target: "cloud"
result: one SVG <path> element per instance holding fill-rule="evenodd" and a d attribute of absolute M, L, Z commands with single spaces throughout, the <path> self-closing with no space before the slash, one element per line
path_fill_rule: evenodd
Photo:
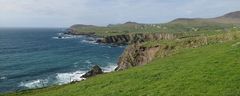
<path fill-rule="evenodd" d="M 133 21 L 145 23 L 158 23 L 167 22 L 173 19 L 180 17 L 189 17 L 193 18 L 198 17 L 213 17 L 221 15 L 228 12 L 235 11 L 240 9 L 240 0 L 177 0 L 0 0 L 0 27 L 10 26 L 11 27 L 66 27 L 76 23 L 106 25 L 110 23 L 120 23 L 128 21 Z"/>

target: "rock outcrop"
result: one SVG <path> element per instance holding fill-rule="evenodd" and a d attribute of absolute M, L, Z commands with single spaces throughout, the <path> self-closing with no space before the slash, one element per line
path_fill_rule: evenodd
<path fill-rule="evenodd" d="M 113 36 L 109 36 L 102 38 L 98 39 L 97 42 L 98 43 L 102 43 L 113 44 L 120 45 L 124 45 L 128 44 L 129 41 L 130 43 L 130 35 L 117 35 Z"/>
<path fill-rule="evenodd" d="M 118 62 L 118 66 L 115 70 L 117 71 L 127 69 L 132 67 L 146 64 L 153 60 L 156 56 L 163 57 L 164 57 L 170 54 L 170 53 L 174 48 L 176 46 L 164 45 L 146 46 L 145 46 L 141 43 L 146 41 L 163 40 L 172 40 L 177 38 L 177 36 L 172 34 L 160 33 L 154 33 L 150 34 L 139 34 L 129 35 L 125 37 L 117 37 L 118 38 L 126 38 L 128 39 L 123 41 L 127 41 L 127 45 L 128 44 L 130 45 L 125 49 L 123 53 L 120 57 Z M 120 42 L 117 40 L 121 40 L 123 39 L 116 39 L 116 37 L 113 38 L 114 37 L 109 37 L 107 40 L 107 41 L 112 43 L 116 42 Z M 111 38 L 110 40 L 108 39 Z"/>
<path fill-rule="evenodd" d="M 154 33 L 150 34 L 138 33 L 138 34 L 136 33 L 134 34 L 118 35 L 113 36 L 109 36 L 102 38 L 98 40 L 97 39 L 97 43 L 105 43 L 112 44 L 123 45 L 130 44 L 139 43 L 151 40 L 171 40 L 176 38 L 176 35 L 172 34 L 162 33 Z"/>
<path fill-rule="evenodd" d="M 80 77 L 83 78 L 88 78 L 99 74 L 103 74 L 103 72 L 101 68 L 97 65 L 96 65 L 92 67 L 92 69 Z"/>
<path fill-rule="evenodd" d="M 182 48 L 195 48 L 203 46 L 210 44 L 220 43 L 228 41 L 237 40 L 240 38 L 240 33 L 238 32 L 226 33 L 217 35 L 207 36 L 189 37 L 180 39 L 178 38 L 174 40 L 173 41 L 177 44 L 159 44 L 161 45 L 153 44 L 156 46 L 147 46 L 141 43 L 135 43 L 131 45 L 128 46 L 120 57 L 118 63 L 118 67 L 115 69 L 116 71 L 123 70 L 133 67 L 147 64 L 157 57 L 165 57 L 170 55 L 175 52 L 174 51 L 178 50 Z M 234 46 L 236 45 L 231 45 Z"/>
<path fill-rule="evenodd" d="M 164 57 L 168 55 L 174 48 L 174 46 L 162 45 L 158 45 L 151 47 L 146 47 L 141 44 L 137 43 L 136 44 L 130 45 L 128 46 L 120 57 L 118 63 L 118 67 L 114 70 L 118 71 L 126 69 L 137 66 L 143 65 L 148 63 L 153 60 L 156 56 Z"/>

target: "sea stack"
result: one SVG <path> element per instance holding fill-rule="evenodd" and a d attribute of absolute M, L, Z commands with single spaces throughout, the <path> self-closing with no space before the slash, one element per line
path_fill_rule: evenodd
<path fill-rule="evenodd" d="M 96 65 L 92 67 L 92 69 L 80 77 L 83 78 L 88 78 L 99 74 L 103 74 L 103 72 L 101 68 L 97 65 Z"/>

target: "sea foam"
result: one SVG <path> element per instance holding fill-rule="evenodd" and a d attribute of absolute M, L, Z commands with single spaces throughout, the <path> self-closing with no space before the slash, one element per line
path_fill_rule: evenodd
<path fill-rule="evenodd" d="M 60 73 L 56 73 L 56 76 L 51 78 L 55 78 L 50 80 L 54 80 L 55 81 L 50 81 L 49 77 L 48 79 L 40 79 L 34 80 L 23 82 L 22 82 L 18 85 L 21 87 L 31 88 L 30 89 L 34 88 L 38 88 L 45 87 L 49 85 L 55 84 L 60 85 L 66 84 L 76 81 L 81 81 L 86 79 L 87 78 L 82 78 L 80 77 L 86 73 L 86 71 L 74 71 L 76 72 Z M 102 67 L 103 71 L 106 72 L 110 72 L 114 71 L 114 70 L 117 66 L 118 65 L 110 64 L 108 66 L 104 67 Z M 1 79 L 3 78 L 2 76 Z"/>
<path fill-rule="evenodd" d="M 82 40 L 81 42 L 84 43 L 95 44 L 99 44 L 97 43 L 96 42 L 96 41 Z"/>
<path fill-rule="evenodd" d="M 86 78 L 81 78 L 81 76 L 87 72 L 84 71 L 75 71 L 77 72 L 65 73 L 57 73 L 56 79 L 57 79 L 56 83 L 60 85 L 69 83 L 75 81 L 80 81 L 85 79 Z"/>
<path fill-rule="evenodd" d="M 89 64 L 93 64 L 92 63 L 90 60 L 86 60 L 85 63 Z"/>
<path fill-rule="evenodd" d="M 56 39 L 70 39 L 79 38 L 83 38 L 85 36 L 79 35 L 70 35 L 59 33 L 57 34 L 59 35 L 51 38 Z"/>
<path fill-rule="evenodd" d="M 102 68 L 104 72 L 110 72 L 114 71 L 117 66 L 117 65 L 112 64 L 110 65 L 109 65 L 105 67 Z"/>
<path fill-rule="evenodd" d="M 21 87 L 32 88 L 39 88 L 47 86 L 48 80 L 46 79 L 42 80 L 44 79 L 39 79 L 37 80 L 28 81 L 24 82 L 21 82 L 19 86 Z"/>
<path fill-rule="evenodd" d="M 50 77 L 47 79 L 40 79 L 28 81 L 22 82 L 18 85 L 21 87 L 25 87 L 30 89 L 34 88 L 38 88 L 45 87 L 49 85 L 54 85 L 52 84 L 61 85 L 70 83 L 74 81 L 80 81 L 85 79 L 86 78 L 81 78 L 81 76 L 86 72 L 82 71 L 74 71 L 76 72 L 62 73 L 56 73 L 56 76 L 54 77 Z M 54 81 L 51 81 L 52 80 Z"/>
<path fill-rule="evenodd" d="M 0 80 L 4 80 L 8 78 L 4 76 L 2 77 L 0 77 Z"/>

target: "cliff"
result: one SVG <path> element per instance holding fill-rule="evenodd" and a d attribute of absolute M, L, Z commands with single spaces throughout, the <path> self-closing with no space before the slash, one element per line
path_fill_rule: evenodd
<path fill-rule="evenodd" d="M 128 44 L 139 43 L 152 40 L 171 40 L 177 37 L 175 36 L 177 35 L 172 34 L 162 33 L 157 33 L 147 34 L 141 33 L 137 33 L 135 34 L 131 34 L 119 35 L 111 36 L 107 36 L 96 41 L 99 43 L 106 43 L 111 44 L 124 45 Z"/>
<path fill-rule="evenodd" d="M 150 41 L 150 43 L 154 43 L 150 46 L 146 46 L 146 44 L 142 43 L 135 43 L 131 45 L 128 46 L 120 57 L 118 63 L 118 67 L 114 70 L 118 71 L 127 69 L 132 67 L 139 66 L 147 64 L 157 57 L 159 57 L 159 58 L 168 56 L 180 49 L 192 48 L 196 48 L 207 45 L 211 44 L 227 42 L 227 41 L 238 40 L 236 39 L 240 38 L 240 33 L 238 32 L 230 32 L 232 33 L 227 33 L 209 36 L 187 37 L 189 38 L 170 38 L 173 40 L 169 41 L 168 35 L 164 35 L 167 36 L 167 37 L 159 39 L 159 41 L 155 42 L 154 41 Z M 167 44 L 166 42 L 164 43 L 165 40 L 167 40 Z"/>
<path fill-rule="evenodd" d="M 118 62 L 118 66 L 115 70 L 117 71 L 127 69 L 132 67 L 139 66 L 146 64 L 152 61 L 155 57 L 159 56 L 164 57 L 168 55 L 174 48 L 174 46 L 162 45 L 158 45 L 150 47 L 143 46 L 142 44 L 136 43 L 137 44 L 130 45 L 128 46 L 120 57 Z"/>
<path fill-rule="evenodd" d="M 164 57 L 170 54 L 171 52 L 174 48 L 174 46 L 161 44 L 162 45 L 155 44 L 157 45 L 151 46 L 146 46 L 142 43 L 144 42 L 151 41 L 172 40 L 174 40 L 178 37 L 175 34 L 158 33 L 153 34 L 139 34 L 131 35 L 127 37 L 130 40 L 124 40 L 129 42 L 126 43 L 130 44 L 124 51 L 122 55 L 120 57 L 118 62 L 118 66 L 115 70 L 117 71 L 127 69 L 136 66 L 138 66 L 146 64 L 153 60 L 154 58 L 158 56 L 160 57 Z M 113 43 L 118 40 L 112 40 L 108 42 L 110 42 Z M 116 39 L 112 37 L 111 37 L 111 39 Z"/>

